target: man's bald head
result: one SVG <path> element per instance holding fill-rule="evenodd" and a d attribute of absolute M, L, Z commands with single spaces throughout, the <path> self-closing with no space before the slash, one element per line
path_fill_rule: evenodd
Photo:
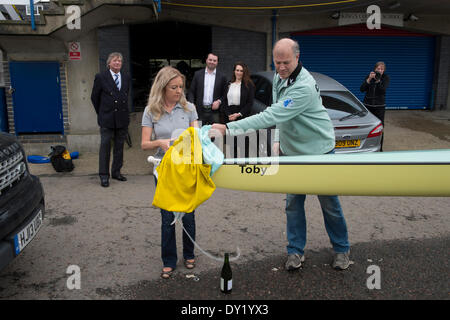
<path fill-rule="evenodd" d="M 274 65 L 275 63 L 276 70 L 280 77 L 280 78 L 284 79 L 288 78 L 298 65 L 298 61 L 300 54 L 299 46 L 297 42 L 291 39 L 287 38 L 283 38 L 276 42 L 273 49 Z"/>
<path fill-rule="evenodd" d="M 298 42 L 293 40 L 289 38 L 285 38 L 278 40 L 275 44 L 273 50 L 273 52 L 278 51 L 292 50 L 293 54 L 295 55 L 300 54 L 300 51 Z"/>

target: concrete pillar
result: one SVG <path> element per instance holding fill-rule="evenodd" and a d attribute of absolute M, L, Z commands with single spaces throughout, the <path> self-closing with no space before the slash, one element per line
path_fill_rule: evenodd
<path fill-rule="evenodd" d="M 96 113 L 90 99 L 94 80 L 95 74 L 99 72 L 99 56 L 97 42 L 97 31 L 93 30 L 79 39 L 81 50 L 81 60 L 70 60 L 66 63 L 67 73 L 68 100 L 69 106 L 70 133 L 67 137 L 68 146 L 69 150 L 88 151 L 98 151 L 100 139 Z"/>
<path fill-rule="evenodd" d="M 450 37 L 442 35 L 436 37 L 436 54 L 434 81 L 434 102 L 432 106 L 431 105 L 432 110 L 439 110 L 446 109 L 448 102 L 448 94 L 450 82 L 449 76 L 450 70 Z"/>

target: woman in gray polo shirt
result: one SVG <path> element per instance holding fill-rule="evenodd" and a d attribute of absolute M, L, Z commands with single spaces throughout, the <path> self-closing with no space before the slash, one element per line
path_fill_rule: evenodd
<path fill-rule="evenodd" d="M 187 101 L 184 93 L 185 77 L 175 68 L 169 66 L 161 69 L 158 73 L 151 88 L 148 103 L 143 114 L 142 123 L 142 135 L 141 148 L 144 150 L 149 150 L 157 148 L 156 157 L 162 158 L 174 140 L 188 127 L 198 127 L 197 121 L 198 117 L 195 106 Z M 162 272 L 161 277 L 166 279 L 170 278 L 173 271 L 176 267 L 177 261 L 177 253 L 175 231 L 175 224 L 171 225 L 174 218 L 174 213 L 161 209 L 162 222 L 161 231 L 161 254 L 164 266 Z M 187 235 L 183 231 L 183 252 L 184 264 L 186 268 L 191 269 L 195 267 L 194 245 Z M 195 217 L 194 212 L 185 215 L 182 219 L 183 225 L 195 242 Z M 152 141 L 152 134 L 155 136 Z M 155 176 L 155 183 L 158 181 Z"/>

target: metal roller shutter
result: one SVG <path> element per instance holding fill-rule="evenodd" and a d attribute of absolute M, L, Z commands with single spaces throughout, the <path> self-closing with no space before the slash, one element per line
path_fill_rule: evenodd
<path fill-rule="evenodd" d="M 336 79 L 348 88 L 362 101 L 365 95 L 358 90 L 366 75 L 370 72 L 377 61 L 384 61 L 386 65 L 386 72 L 390 77 L 390 85 L 386 94 L 386 109 L 430 109 L 432 98 L 432 91 L 435 43 L 435 37 L 382 27 L 380 31 L 369 30 L 364 26 L 343 27 L 291 34 L 291 37 L 300 43 L 300 59 L 307 70 L 323 73 Z"/>

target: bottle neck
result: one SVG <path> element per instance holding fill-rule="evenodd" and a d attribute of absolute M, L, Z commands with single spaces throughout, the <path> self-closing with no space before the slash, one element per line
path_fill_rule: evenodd
<path fill-rule="evenodd" d="M 229 254 L 227 253 L 225 253 L 225 258 L 224 263 L 229 263 Z"/>

